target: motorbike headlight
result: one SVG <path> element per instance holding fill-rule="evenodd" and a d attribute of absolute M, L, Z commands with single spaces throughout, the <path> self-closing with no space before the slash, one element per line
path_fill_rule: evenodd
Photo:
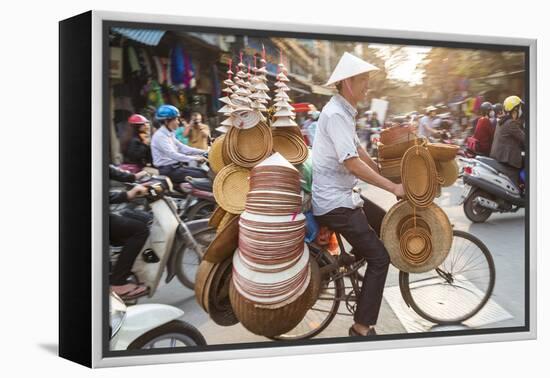
<path fill-rule="evenodd" d="M 126 311 L 127 307 L 119 296 L 112 292 L 111 291 L 110 300 L 110 327 L 111 333 L 110 338 L 114 337 L 120 329 L 123 323 L 126 316 Z"/>

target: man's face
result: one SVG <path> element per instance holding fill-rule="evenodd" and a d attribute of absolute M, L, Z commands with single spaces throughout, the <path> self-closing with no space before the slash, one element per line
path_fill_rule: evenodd
<path fill-rule="evenodd" d="M 194 123 L 198 123 L 202 122 L 202 117 L 200 113 L 194 113 L 192 116 L 192 120 Z"/>
<path fill-rule="evenodd" d="M 368 88 L 369 80 L 369 73 L 365 73 L 360 75 L 353 77 L 348 80 L 353 94 L 353 98 L 358 102 L 363 101 L 366 97 Z"/>
<path fill-rule="evenodd" d="M 176 130 L 179 124 L 179 120 L 176 118 L 174 118 L 167 122 L 167 126 L 171 131 Z"/>

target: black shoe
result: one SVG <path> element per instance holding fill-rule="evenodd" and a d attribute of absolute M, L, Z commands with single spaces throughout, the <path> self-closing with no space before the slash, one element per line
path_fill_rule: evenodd
<path fill-rule="evenodd" d="M 354 337 L 365 337 L 378 335 L 377 334 L 374 327 L 370 327 L 366 335 L 363 335 L 359 333 L 355 330 L 353 326 L 349 328 L 349 336 Z"/>

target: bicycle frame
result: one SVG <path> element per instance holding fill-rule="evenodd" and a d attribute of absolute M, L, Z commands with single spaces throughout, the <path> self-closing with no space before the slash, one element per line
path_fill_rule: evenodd
<path fill-rule="evenodd" d="M 366 264 L 366 259 L 363 258 L 350 264 L 345 260 L 349 260 L 355 257 L 346 250 L 340 234 L 336 233 L 337 240 L 340 250 L 340 252 L 334 262 L 321 268 L 321 279 L 323 282 L 327 275 L 330 275 L 328 282 L 347 277 L 350 279 L 352 291 L 348 293 L 347 291 L 348 287 L 344 285 L 344 297 L 338 299 L 345 302 L 349 306 L 350 299 L 357 300 L 350 295 L 354 293 L 360 293 L 359 278 L 358 271 L 362 266 Z M 403 288 L 404 286 L 400 278 L 399 284 L 401 295 L 408 307 L 410 307 L 411 297 Z M 318 253 L 328 253 L 327 248 L 318 249 Z M 338 313 L 336 314 L 349 316 L 353 314 Z M 437 270 L 439 275 L 446 274 Z M 441 277 L 448 280 L 446 275 Z M 317 250 L 317 248 L 313 248 L 313 250 Z"/>

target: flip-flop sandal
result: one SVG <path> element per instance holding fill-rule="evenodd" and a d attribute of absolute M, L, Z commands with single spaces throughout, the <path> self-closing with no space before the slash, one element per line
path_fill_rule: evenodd
<path fill-rule="evenodd" d="M 149 288 L 145 286 L 139 285 L 135 285 L 137 286 L 133 289 L 129 291 L 122 294 L 119 294 L 119 297 L 124 301 L 126 301 L 136 299 L 149 294 Z"/>

